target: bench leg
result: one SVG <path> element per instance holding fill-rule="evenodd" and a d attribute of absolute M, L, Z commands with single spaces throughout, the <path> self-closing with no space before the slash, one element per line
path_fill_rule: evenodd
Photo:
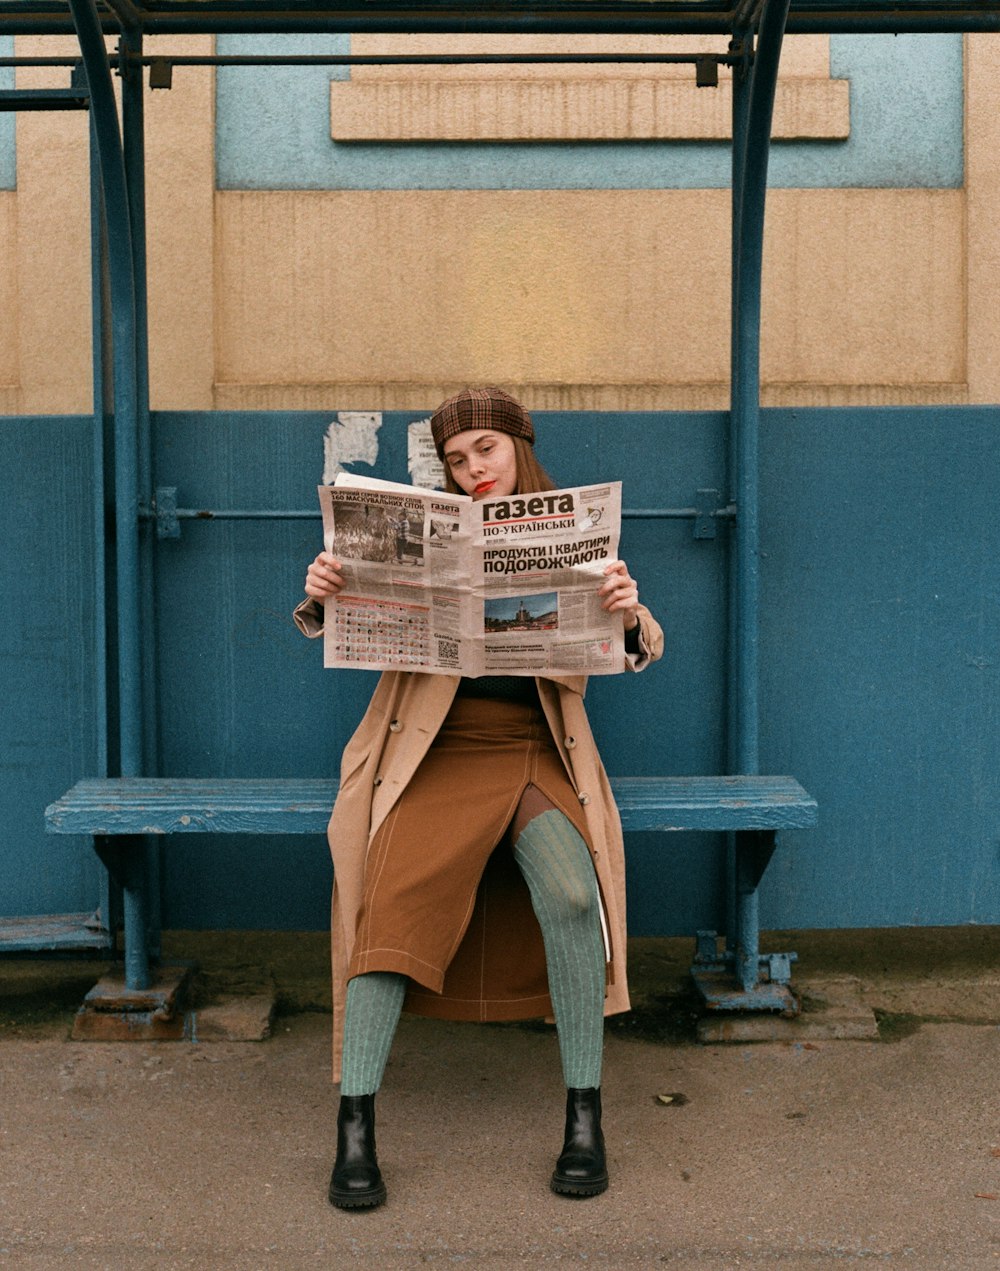
<path fill-rule="evenodd" d="M 113 838 L 105 837 L 95 838 L 95 849 L 112 876 L 122 889 L 125 977 L 127 989 L 145 992 L 152 984 L 147 946 L 148 914 L 145 839 L 139 836 L 123 836 Z"/>
<path fill-rule="evenodd" d="M 759 884 L 774 851 L 776 835 L 774 831 L 744 831 L 736 834 L 736 976 L 744 991 L 749 992 L 759 984 Z"/>

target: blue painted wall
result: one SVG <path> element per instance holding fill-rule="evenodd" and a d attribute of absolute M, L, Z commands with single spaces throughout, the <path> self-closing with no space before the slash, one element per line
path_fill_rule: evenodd
<path fill-rule="evenodd" d="M 822 828 L 817 835 L 788 834 L 788 846 L 765 880 L 762 899 L 764 921 L 780 925 L 852 926 L 943 923 L 1000 921 L 1000 525 L 994 504 L 1000 468 L 1000 408 L 767 411 L 763 439 L 763 752 L 765 765 L 793 771 L 820 801 Z"/>
<path fill-rule="evenodd" d="M 349 78 L 346 68 L 227 68 L 217 78 L 217 182 L 222 189 L 592 189 L 727 188 L 730 182 L 729 143 L 664 142 L 575 144 L 335 144 L 330 137 L 329 80 Z M 775 143 L 768 165 L 771 187 L 960 187 L 963 180 L 963 75 L 961 35 L 831 36 L 831 75 L 851 80 L 851 137 L 845 142 Z M 217 46 L 222 53 L 274 52 L 349 53 L 349 36 L 283 37 L 221 36 Z"/>
<path fill-rule="evenodd" d="M 820 801 L 818 830 L 788 835 L 762 886 L 762 922 L 775 928 L 1000 922 L 1000 525 L 993 506 L 1000 477 L 1000 408 L 767 410 L 763 430 L 762 762 L 764 770 L 793 773 Z M 374 675 L 322 670 L 320 647 L 298 635 L 288 617 L 320 539 L 317 522 L 182 522 L 182 537 L 157 549 L 159 729 L 164 771 L 176 776 L 335 774 L 341 747 L 364 709 Z M 4 476 L 19 497 L 5 499 L 4 610 L 4 667 L 16 687 L 3 726 L 5 836 L 0 849 L 6 913 L 86 908 L 97 891 L 88 850 L 41 835 L 41 808 L 78 776 L 93 774 L 94 753 L 88 420 L 5 420 Z M 611 773 L 719 772 L 723 753 L 724 540 L 694 542 L 689 522 L 627 522 L 623 548 L 648 602 L 668 628 L 669 657 L 644 675 L 597 679 L 587 703 Z M 312 508 L 330 414 L 162 414 L 155 417 L 157 482 L 177 486 L 182 507 Z M 164 847 L 164 922 L 173 927 L 322 928 L 327 923 L 330 869 L 323 839 L 180 836 Z M 542 460 L 566 483 L 605 477 L 624 480 L 627 506 L 688 505 L 697 487 L 723 486 L 724 416 L 720 413 L 537 415 Z M 684 934 L 721 923 L 721 844 L 708 835 L 636 836 L 629 840 L 630 923 L 633 934 Z M 405 423 L 417 414 L 386 414 L 375 474 L 405 480 Z"/>
<path fill-rule="evenodd" d="M 0 722 L 0 916 L 91 911 L 98 905 L 100 871 L 88 839 L 45 835 L 40 812 L 84 772 L 96 772 L 98 757 L 95 727 L 97 700 L 94 582 L 93 421 L 88 417 L 0 418 L 0 470 L 3 492 L 0 498 L 0 661 L 4 690 Z"/>

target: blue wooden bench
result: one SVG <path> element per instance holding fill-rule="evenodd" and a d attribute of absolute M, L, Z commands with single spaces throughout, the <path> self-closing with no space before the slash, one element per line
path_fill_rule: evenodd
<path fill-rule="evenodd" d="M 788 987 L 793 954 L 759 954 L 758 886 L 782 830 L 813 827 L 817 820 L 817 802 L 792 778 L 779 776 L 730 776 L 722 777 L 615 777 L 611 782 L 625 831 L 655 832 L 704 831 L 732 833 L 734 844 L 735 911 L 726 950 L 718 952 L 715 932 L 700 932 L 693 974 L 708 1004 L 719 1009 L 796 1010 L 795 1000 Z M 122 778 L 83 780 L 45 810 L 46 829 L 54 833 L 91 835 L 106 862 L 111 842 L 122 848 L 130 840 L 142 842 L 142 836 L 187 833 L 230 833 L 263 835 L 324 833 L 337 790 L 337 781 L 320 779 L 236 779 Z"/>

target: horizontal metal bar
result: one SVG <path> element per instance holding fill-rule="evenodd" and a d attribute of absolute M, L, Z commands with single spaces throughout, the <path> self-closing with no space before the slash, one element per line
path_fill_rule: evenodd
<path fill-rule="evenodd" d="M 158 15 L 146 19 L 146 32 L 191 31 L 281 31 L 406 34 L 414 33 L 659 34 L 730 33 L 733 28 L 733 9 L 706 10 L 706 6 L 673 6 L 672 11 L 645 5 L 640 13 L 602 9 L 595 4 L 584 14 L 550 14 L 533 4 L 524 14 L 491 16 L 483 5 L 451 17 L 438 17 L 428 5 L 413 14 L 389 15 L 363 11 L 344 18 L 330 18 L 319 23 L 309 18 L 290 18 L 286 11 L 273 11 L 247 18 L 218 7 L 209 13 L 194 8 L 187 14 Z M 889 4 L 876 11 L 810 9 L 791 16 L 789 30 L 795 32 L 804 18 L 824 24 L 822 29 L 866 32 L 882 19 L 901 31 L 932 31 L 966 29 L 994 29 L 997 14 L 980 8 L 948 8 L 944 5 L 932 10 L 911 6 L 905 10 Z"/>
<path fill-rule="evenodd" d="M 82 64 L 80 57 L 64 56 L 12 56 L 10 57 L 0 57 L 0 67 L 4 68 L 31 67 L 73 67 Z M 109 57 L 109 61 L 117 62 L 117 58 Z"/>
<path fill-rule="evenodd" d="M 592 19 L 581 18 L 508 20 L 501 18 L 452 19 L 438 18 L 382 18 L 364 13 L 360 17 L 338 18 L 321 15 L 291 15 L 286 11 L 270 11 L 249 17 L 232 11 L 203 8 L 182 15 L 141 13 L 141 29 L 146 34 L 326 34 L 345 33 L 410 34 L 418 33 L 573 34 L 670 34 L 678 36 L 727 36 L 733 32 L 733 10 L 687 9 L 648 18 Z M 931 34 L 949 32 L 993 32 L 1000 28 L 1000 13 L 995 9 L 970 8 L 900 9 L 888 5 L 878 10 L 864 10 L 808 8 L 789 15 L 788 34 Z M 72 33 L 72 22 L 60 11 L 47 6 L 25 11 L 24 5 L 16 9 L 0 4 L 0 34 L 38 36 Z M 102 26 L 109 35 L 121 32 L 121 24 L 105 15 Z"/>
<path fill-rule="evenodd" d="M 571 64 L 693 64 L 706 61 L 731 65 L 735 59 L 730 53 L 702 52 L 662 54 L 651 53 L 645 54 L 578 53 L 574 54 L 501 54 L 325 55 L 143 55 L 125 54 L 125 60 L 132 64 L 147 66 L 166 64 L 173 66 L 375 66 Z M 69 57 L 0 57 L 0 67 L 44 67 L 75 66 L 80 60 Z M 117 68 L 121 59 L 111 55 L 108 61 Z"/>
<path fill-rule="evenodd" d="M 706 514 L 702 509 L 690 508 L 642 509 L 623 509 L 621 514 L 623 519 L 677 519 L 692 520 Z M 735 517 L 736 509 L 734 505 L 713 510 L 708 515 L 721 519 L 731 519 Z"/>
<path fill-rule="evenodd" d="M 0 112 L 23 111 L 71 110 L 88 110 L 90 103 L 89 95 L 86 90 L 68 88 L 70 89 L 0 90 Z"/>
<path fill-rule="evenodd" d="M 634 34 L 731 35 L 737 10 L 703 5 L 654 6 L 646 4 L 614 6 L 538 4 L 511 12 L 500 6 L 441 9 L 437 6 L 329 8 L 321 13 L 274 9 L 250 16 L 237 7 L 210 6 L 206 3 L 183 8 L 176 6 L 168 13 L 139 9 L 139 23 L 145 34 L 300 33 L 351 33 L 408 34 L 429 33 Z M 1000 15 L 995 4 L 971 7 L 967 4 L 901 7 L 886 0 L 877 7 L 824 9 L 820 4 L 792 10 L 786 29 L 788 33 L 920 33 L 1000 31 Z M 0 34 L 72 34 L 73 25 L 62 7 L 0 0 Z M 101 21 L 107 34 L 118 34 L 122 24 L 105 14 Z"/>
<path fill-rule="evenodd" d="M 147 65 L 166 63 L 175 66 L 305 66 L 320 65 L 343 66 L 430 66 L 554 64 L 692 64 L 706 60 L 729 65 L 735 60 L 730 54 L 705 52 L 658 54 L 650 52 L 642 54 L 579 53 L 575 54 L 492 54 L 334 55 L 165 55 L 136 57 L 128 60 Z"/>
<path fill-rule="evenodd" d="M 925 12 L 912 10 L 904 12 L 888 12 L 866 15 L 860 21 L 848 11 L 829 13 L 819 10 L 790 17 L 786 25 L 786 34 L 920 34 L 994 32 L 1000 30 L 1000 11 L 994 8 L 988 11 L 981 9 L 956 12 L 943 11 Z"/>
<path fill-rule="evenodd" d="M 201 509 L 178 508 L 173 514 L 178 519 L 203 520 L 321 520 L 320 511 L 303 510 Z M 150 514 L 143 512 L 144 516 Z"/>
<path fill-rule="evenodd" d="M 178 508 L 171 511 L 171 515 L 180 520 L 322 520 L 319 510 L 291 509 L 206 509 Z M 651 520 L 657 519 L 692 520 L 705 514 L 698 509 L 688 507 L 684 508 L 654 508 L 622 509 L 622 519 Z M 737 509 L 732 505 L 712 511 L 709 515 L 721 519 L 733 519 Z M 138 512 L 142 520 L 156 520 L 156 510 L 142 506 Z"/>

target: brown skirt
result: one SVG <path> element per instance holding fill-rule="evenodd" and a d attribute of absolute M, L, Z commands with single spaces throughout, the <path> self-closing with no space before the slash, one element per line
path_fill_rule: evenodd
<path fill-rule="evenodd" d="M 366 861 L 364 891 L 348 978 L 371 971 L 394 971 L 412 980 L 405 1007 L 414 1013 L 453 1019 L 503 1020 L 551 1014 L 541 933 L 506 833 L 526 786 L 533 785 L 566 815 L 589 844 L 585 817 L 540 709 L 515 702 L 458 697 L 423 761 L 372 841 Z"/>

